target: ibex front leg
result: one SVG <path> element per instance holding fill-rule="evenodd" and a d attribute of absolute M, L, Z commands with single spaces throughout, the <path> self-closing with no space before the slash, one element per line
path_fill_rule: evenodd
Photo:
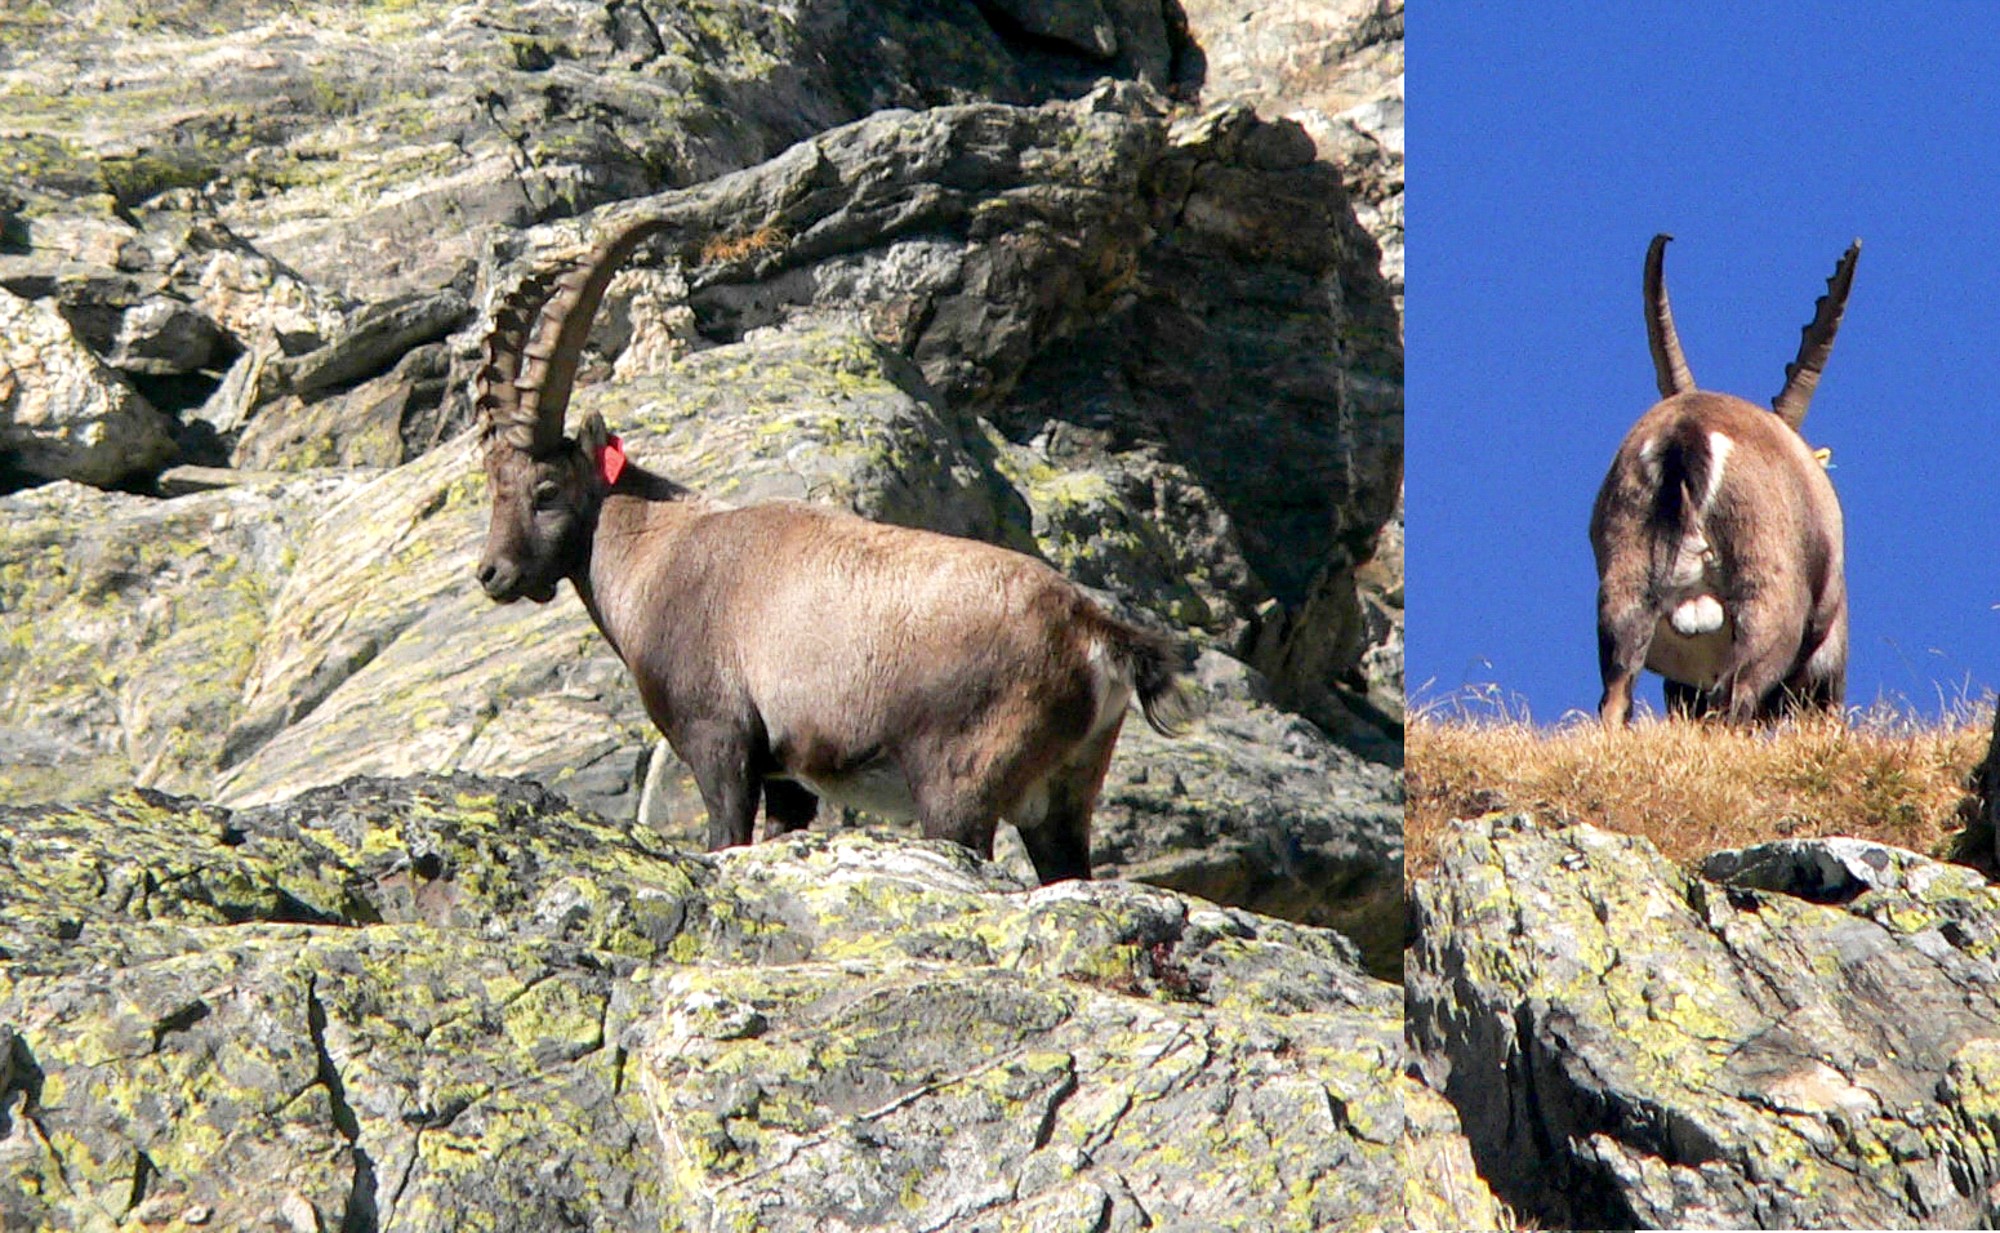
<path fill-rule="evenodd" d="M 692 772 L 708 813 L 707 846 L 712 851 L 724 847 L 750 844 L 762 786 L 753 769 L 753 743 L 748 734 L 730 726 L 710 724 L 682 732 L 674 747 Z"/>

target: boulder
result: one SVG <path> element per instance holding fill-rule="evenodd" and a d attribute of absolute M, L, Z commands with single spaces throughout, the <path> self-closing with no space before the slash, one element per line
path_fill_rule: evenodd
<path fill-rule="evenodd" d="M 1457 824 L 1442 844 L 1439 870 L 1415 884 L 1408 1020 L 1424 1075 L 1456 1105 L 1483 1173 L 1501 1197 L 1550 1227 L 1990 1227 L 2000 1215 L 2000 1123 L 1994 1116 L 2000 1017 L 1994 938 L 2000 937 L 2000 896 L 1975 871 L 1852 839 L 1793 841 L 1713 856 L 1698 877 L 1667 863 L 1646 841 L 1581 825 L 1554 827 L 1517 814 Z"/>
<path fill-rule="evenodd" d="M 1379 1228 L 1403 1197 L 1399 994 L 1360 975 L 1339 936 L 1128 884 L 1069 884 L 1030 892 L 951 845 L 807 835 L 709 858 L 677 854 L 645 831 L 608 824 L 527 783 L 465 778 L 354 782 L 244 812 L 143 792 L 87 805 L 0 809 L 8 884 L 21 888 L 0 928 L 0 1198 L 8 1227 L 189 1226 L 526 1230 L 565 1226 L 730 1229 L 1255 1227 L 1277 1230 Z"/>
<path fill-rule="evenodd" d="M 171 423 L 117 372 L 107 367 L 79 342 L 69 322 L 52 304 L 0 291 L 0 470 L 41 480 L 64 479 L 107 487 L 160 468 L 176 456 Z"/>

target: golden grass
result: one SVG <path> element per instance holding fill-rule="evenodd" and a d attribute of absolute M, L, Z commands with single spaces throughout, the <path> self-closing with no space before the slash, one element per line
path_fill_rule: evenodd
<path fill-rule="evenodd" d="M 1973 811 L 1973 785 L 1990 736 L 1991 707 L 1963 706 L 1934 725 L 1880 716 L 1800 718 L 1769 729 L 1734 728 L 1712 723 L 1644 721 L 1623 732 L 1606 732 L 1593 720 L 1543 730 L 1511 719 L 1449 719 L 1419 711 L 1407 724 L 1406 844 L 1408 877 L 1425 877 L 1435 866 L 1438 839 L 1450 821 L 1496 810 L 1528 810 L 1550 819 L 1577 820 L 1649 838 L 1672 860 L 1689 863 L 1713 851 L 1783 838 L 1840 835 L 1861 837 L 1946 857 Z"/>
<path fill-rule="evenodd" d="M 771 225 L 765 225 L 748 232 L 737 232 L 711 237 L 704 242 L 699 253 L 700 263 L 704 265 L 732 262 L 781 248 L 788 238 L 784 231 Z"/>

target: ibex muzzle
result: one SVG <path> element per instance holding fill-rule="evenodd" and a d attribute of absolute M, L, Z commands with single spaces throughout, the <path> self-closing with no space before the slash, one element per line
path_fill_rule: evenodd
<path fill-rule="evenodd" d="M 634 678 L 649 715 L 693 774 L 707 808 L 710 847 L 748 843 L 761 797 L 768 836 L 809 825 L 822 795 L 884 814 L 915 816 L 927 837 L 953 839 L 990 858 L 998 820 L 1015 822 L 1041 879 L 1089 878 L 1089 822 L 1129 700 L 1164 734 L 1190 713 L 1172 640 L 1116 620 L 1042 562 L 992 545 L 868 521 L 850 514 L 791 502 L 732 508 L 628 463 L 597 415 L 566 438 L 563 418 L 590 321 L 614 272 L 639 243 L 668 224 L 647 220 L 618 233 L 583 263 L 551 279 L 529 279 L 496 309 L 475 388 L 492 499 L 491 523 L 477 578 L 494 601 L 549 600 L 566 577 Z"/>
<path fill-rule="evenodd" d="M 1772 719 L 1797 706 L 1837 710 L 1844 697 L 1848 626 L 1841 512 L 1824 465 L 1798 431 L 1841 322 L 1860 246 L 1858 239 L 1841 257 L 1770 412 L 1740 398 L 1697 390 L 1679 344 L 1662 278 L 1665 234 L 1650 243 L 1644 277 L 1648 332 L 1662 399 L 1640 419 L 1621 445 L 1597 498 L 1589 531 L 1599 574 L 1598 631 L 1603 723 L 1616 727 L 1629 721 L 1634 683 L 1642 666 L 1663 675 L 1669 714 L 1696 717 L 1718 712 L 1734 721 Z"/>

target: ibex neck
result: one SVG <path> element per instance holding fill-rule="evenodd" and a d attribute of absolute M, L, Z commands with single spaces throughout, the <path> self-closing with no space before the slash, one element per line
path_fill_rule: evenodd
<path fill-rule="evenodd" d="M 625 639 L 649 603 L 658 565 L 683 525 L 705 504 L 699 496 L 657 477 L 641 476 L 629 479 L 601 503 L 586 553 L 570 579 L 600 632 L 623 656 Z"/>

